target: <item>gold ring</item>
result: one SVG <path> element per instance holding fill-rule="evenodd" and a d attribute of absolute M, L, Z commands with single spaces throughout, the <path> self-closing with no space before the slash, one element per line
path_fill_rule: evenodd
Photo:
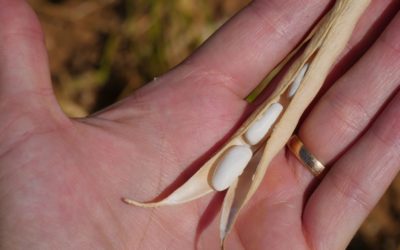
<path fill-rule="evenodd" d="M 309 152 L 309 151 L 304 145 L 300 139 L 295 135 L 293 135 L 287 144 L 290 150 L 302 164 L 308 168 L 314 176 L 318 176 L 323 172 L 325 168 L 323 164 L 318 160 L 317 160 L 315 156 Z"/>

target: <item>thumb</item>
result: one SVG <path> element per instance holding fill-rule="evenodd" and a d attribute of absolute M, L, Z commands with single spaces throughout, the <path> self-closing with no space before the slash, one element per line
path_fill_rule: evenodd
<path fill-rule="evenodd" d="M 0 112 L 0 116 L 8 112 L 23 109 L 25 113 L 40 113 L 55 116 L 61 116 L 62 113 L 58 105 L 52 89 L 46 49 L 42 30 L 39 22 L 34 12 L 26 2 L 25 0 L 0 0 Z"/>

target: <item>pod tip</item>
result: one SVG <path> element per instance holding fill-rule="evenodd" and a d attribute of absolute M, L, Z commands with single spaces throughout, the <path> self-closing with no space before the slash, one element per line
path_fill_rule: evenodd
<path fill-rule="evenodd" d="M 225 241 L 226 237 L 225 236 L 227 235 L 222 236 L 221 234 L 220 248 L 222 250 L 224 250 Z"/>
<path fill-rule="evenodd" d="M 150 208 L 155 207 L 161 204 L 155 203 L 143 203 L 130 199 L 126 198 L 122 198 L 122 201 L 127 204 L 130 205 L 132 205 L 137 207 Z"/>
<path fill-rule="evenodd" d="M 224 241 L 221 241 L 220 245 L 220 249 L 223 250 L 224 250 Z"/>

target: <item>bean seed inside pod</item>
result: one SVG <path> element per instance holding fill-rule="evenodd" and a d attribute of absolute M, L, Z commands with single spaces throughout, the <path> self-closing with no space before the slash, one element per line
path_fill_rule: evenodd
<path fill-rule="evenodd" d="M 270 106 L 262 115 L 259 119 L 252 124 L 244 135 L 247 142 L 251 145 L 255 145 L 261 141 L 266 135 L 269 131 L 272 126 L 276 121 L 280 115 L 283 109 L 283 106 L 279 103 L 274 103 L 270 105 Z"/>
<path fill-rule="evenodd" d="M 215 169 L 211 182 L 214 189 L 218 191 L 222 191 L 228 188 L 235 181 L 237 177 L 241 175 L 251 159 L 253 155 L 253 153 L 249 146 L 243 145 L 238 145 L 230 148 L 225 152 L 219 162 Z"/>
<path fill-rule="evenodd" d="M 300 86 L 301 82 L 302 82 L 306 72 L 307 72 L 309 65 L 310 64 L 305 64 L 301 69 L 300 71 L 293 82 L 289 91 L 288 96 L 290 98 L 294 96 Z"/>

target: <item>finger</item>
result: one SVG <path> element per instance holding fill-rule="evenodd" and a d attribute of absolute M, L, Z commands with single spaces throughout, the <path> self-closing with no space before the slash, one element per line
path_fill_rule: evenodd
<path fill-rule="evenodd" d="M 176 68 L 149 84 L 135 93 L 132 98 L 128 98 L 122 102 L 95 115 L 108 119 L 113 119 L 123 109 L 128 109 L 137 104 L 138 97 L 149 96 L 162 96 L 162 92 L 171 91 L 185 96 L 187 101 L 197 107 L 199 105 L 193 102 L 193 95 L 197 99 L 202 94 L 209 96 L 210 92 L 218 93 L 220 99 L 229 94 L 233 95 L 235 103 L 244 98 L 281 59 L 294 47 L 323 12 L 328 5 L 328 0 L 321 1 L 317 0 L 303 1 L 255 0 L 229 21 L 207 41 L 191 56 Z M 200 91 L 205 88 L 208 91 Z"/>
<path fill-rule="evenodd" d="M 219 73 L 227 78 L 224 84 L 228 89 L 242 98 L 248 94 L 283 57 L 289 53 L 316 21 L 328 6 L 330 1 L 300 1 L 258 0 L 253 2 L 226 24 L 186 62 L 201 71 Z M 376 20 L 374 13 L 379 13 L 392 1 L 373 1 L 366 15 L 370 19 L 364 19 L 363 27 L 353 39 L 350 49 L 362 39 L 369 28 Z"/>
<path fill-rule="evenodd" d="M 398 15 L 370 50 L 366 53 L 356 65 L 332 86 L 329 90 L 320 100 L 301 126 L 299 130 L 299 136 L 310 151 L 322 162 L 327 165 L 345 150 L 363 131 L 373 119 L 376 114 L 400 83 L 397 79 L 400 79 L 400 62 L 398 59 L 398 52 L 393 47 L 400 42 L 400 15 Z M 289 153 L 289 162 L 304 190 L 313 178 L 310 172 L 305 168 Z"/>
<path fill-rule="evenodd" d="M 53 94 L 52 90 L 47 58 L 47 54 L 40 25 L 33 11 L 24 0 L 0 0 L 0 139 L 1 143 L 0 148 L 0 155 L 4 155 L 14 145 L 36 133 L 42 133 L 55 130 L 68 122 L 66 118 L 63 114 Z"/>
<path fill-rule="evenodd" d="M 46 49 L 40 24 L 35 14 L 29 6 L 24 0 L 0 0 L 0 98 L 2 106 L 12 103 L 25 103 L 32 109 L 38 106 L 52 107 L 48 104 L 55 104 L 55 101 L 52 90 Z"/>
<path fill-rule="evenodd" d="M 265 76 L 295 45 L 312 25 L 327 6 L 329 1 L 277 1 L 258 0 L 253 2 L 228 22 L 191 56 L 185 62 L 136 92 L 132 97 L 96 114 L 107 119 L 114 119 L 116 112 L 120 114 L 122 109 L 130 109 L 133 105 L 137 105 L 137 99 L 148 96 L 157 96 L 166 91 L 174 91 L 187 97 L 188 102 L 193 103 L 192 97 L 195 95 L 199 97 L 204 92 L 196 92 L 200 89 L 207 89 L 207 96 L 211 91 L 220 93 L 221 88 L 238 99 L 243 99 Z M 382 24 L 381 18 L 387 16 L 386 9 L 393 4 L 393 0 L 384 0 L 380 1 L 373 1 L 364 16 L 353 35 L 347 51 L 354 61 L 354 53 L 350 53 L 356 46 L 360 51 L 359 44 L 365 39 L 372 40 L 377 34 L 369 29 L 379 29 Z M 361 47 L 366 47 L 363 43 Z M 138 102 L 143 103 L 143 99 Z"/>
<path fill-rule="evenodd" d="M 184 64 L 203 72 L 217 72 L 228 79 L 224 84 L 230 90 L 242 98 L 247 95 L 284 56 L 295 47 L 295 46 L 311 27 L 328 6 L 330 1 L 318 1 L 314 0 L 306 1 L 301 1 L 257 0 L 252 2 L 237 15 L 228 22 L 197 51 Z"/>
<path fill-rule="evenodd" d="M 305 228 L 316 249 L 324 249 L 328 247 L 334 249 L 344 249 L 363 221 L 378 201 L 398 172 L 400 167 L 400 90 L 394 99 L 369 130 L 334 166 L 312 196 L 306 208 L 304 215 Z"/>

